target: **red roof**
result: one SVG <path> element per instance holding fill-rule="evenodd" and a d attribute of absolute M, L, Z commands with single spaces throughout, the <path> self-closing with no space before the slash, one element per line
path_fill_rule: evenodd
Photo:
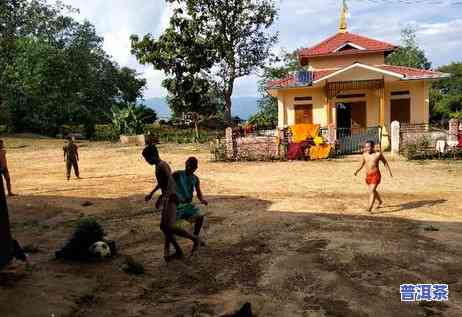
<path fill-rule="evenodd" d="M 418 69 L 409 67 L 388 65 L 375 65 L 373 66 L 369 66 L 379 70 L 383 70 L 404 76 L 402 79 L 430 79 L 446 77 L 449 75 L 444 73 L 430 70 Z M 290 75 L 283 79 L 270 81 L 266 84 L 268 89 L 290 88 L 301 87 L 297 85 L 295 80 L 294 75 Z M 344 68 L 326 69 L 314 70 L 314 74 L 313 81 L 321 80 L 325 77 L 337 71 L 347 68 L 347 67 L 342 67 Z M 354 66 L 353 64 L 348 67 Z"/>
<path fill-rule="evenodd" d="M 337 55 L 341 55 L 363 53 L 378 52 L 391 51 L 395 50 L 397 46 L 384 42 L 372 39 L 359 35 L 347 32 L 343 33 L 338 33 L 310 48 L 301 49 L 299 53 L 299 59 L 322 56 Z M 355 49 L 340 51 L 336 51 L 338 48 L 347 43 L 353 44 L 362 48 L 363 49 Z"/>
<path fill-rule="evenodd" d="M 408 67 L 401 66 L 385 65 L 378 65 L 373 67 L 379 68 L 383 70 L 392 72 L 397 73 L 402 75 L 406 78 L 408 79 L 417 78 L 434 78 L 445 77 L 446 75 L 447 74 L 441 72 L 430 70 L 419 69 Z"/>

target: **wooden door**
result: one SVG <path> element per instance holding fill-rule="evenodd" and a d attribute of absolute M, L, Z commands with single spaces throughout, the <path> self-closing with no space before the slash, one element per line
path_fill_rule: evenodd
<path fill-rule="evenodd" d="M 391 100 L 391 122 L 396 121 L 398 121 L 402 123 L 409 123 L 410 121 L 410 99 L 393 99 L 395 100 Z"/>
<path fill-rule="evenodd" d="M 313 108 L 312 104 L 305 104 L 303 105 L 295 105 L 295 124 L 312 124 L 313 122 Z"/>

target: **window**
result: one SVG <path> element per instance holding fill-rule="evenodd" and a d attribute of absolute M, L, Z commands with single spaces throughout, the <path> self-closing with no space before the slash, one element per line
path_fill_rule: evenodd
<path fill-rule="evenodd" d="M 397 99 L 395 100 L 391 100 L 391 122 L 396 121 L 398 121 L 402 123 L 409 123 L 410 121 L 410 99 Z"/>
<path fill-rule="evenodd" d="M 337 98 L 341 99 L 356 98 L 361 98 L 367 96 L 364 94 L 346 94 L 342 95 L 337 95 Z"/>
<path fill-rule="evenodd" d="M 312 100 L 312 97 L 310 96 L 306 96 L 302 97 L 296 97 L 295 96 L 294 101 L 305 101 Z"/>
<path fill-rule="evenodd" d="M 391 96 L 399 96 L 404 95 L 408 95 L 411 93 L 408 91 L 393 91 L 395 92 L 391 92 Z"/>
<path fill-rule="evenodd" d="M 304 104 L 302 105 L 295 105 L 295 124 L 309 123 L 313 123 L 313 105 L 311 104 Z"/>

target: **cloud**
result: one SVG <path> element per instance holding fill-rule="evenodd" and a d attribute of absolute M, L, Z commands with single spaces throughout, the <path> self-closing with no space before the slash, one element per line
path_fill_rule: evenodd
<path fill-rule="evenodd" d="M 348 22 L 350 31 L 399 45 L 401 29 L 410 23 L 417 28 L 417 39 L 435 66 L 441 65 L 461 59 L 462 43 L 462 6 L 455 4 L 456 0 L 418 1 L 349 1 L 349 17 Z M 148 81 L 148 87 L 145 93 L 145 97 L 165 96 L 165 91 L 160 84 L 165 77 L 162 72 L 153 70 L 152 67 L 140 65 L 130 53 L 129 35 L 136 34 L 142 36 L 148 33 L 158 36 L 167 27 L 172 10 L 164 0 L 64 0 L 64 2 L 80 9 L 79 20 L 87 19 L 96 26 L 97 31 L 105 38 L 104 49 L 122 66 L 128 66 L 136 69 L 143 74 Z M 336 0 L 278 0 L 280 10 L 278 20 L 272 28 L 280 33 L 280 40 L 274 49 L 277 53 L 282 47 L 290 51 L 302 47 L 309 47 L 334 34 L 338 27 L 341 2 Z M 248 96 L 257 94 L 257 76 L 250 76 L 236 81 L 235 96 Z"/>

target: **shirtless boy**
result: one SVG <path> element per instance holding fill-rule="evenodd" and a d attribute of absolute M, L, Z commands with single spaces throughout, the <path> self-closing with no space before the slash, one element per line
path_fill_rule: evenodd
<path fill-rule="evenodd" d="M 383 155 L 381 151 L 376 152 L 374 148 L 375 146 L 374 141 L 367 141 L 365 144 L 364 151 L 362 157 L 361 165 L 354 174 L 356 176 L 363 167 L 366 166 L 366 178 L 365 180 L 369 190 L 369 205 L 367 211 L 371 212 L 376 199 L 378 203 L 377 209 L 381 206 L 383 202 L 378 192 L 377 193 L 377 188 L 381 181 L 381 175 L 379 167 L 380 160 L 384 164 L 392 178 L 392 173 L 389 165 L 387 161 Z"/>
<path fill-rule="evenodd" d="M 159 156 L 158 151 L 155 145 L 149 145 L 143 150 L 142 154 L 148 164 L 156 166 L 155 171 L 157 182 L 157 186 L 145 198 L 146 201 L 151 200 L 154 193 L 159 189 L 161 189 L 161 196 L 158 201 L 158 205 L 161 209 L 161 221 L 160 228 L 165 235 L 164 254 L 164 258 L 167 262 L 171 260 L 180 258 L 183 256 L 183 252 L 178 244 L 174 235 L 177 235 L 188 239 L 194 242 L 194 245 L 199 245 L 200 241 L 198 237 L 182 229 L 175 226 L 176 220 L 176 206 L 178 201 L 176 193 L 176 186 L 169 166 L 166 162 L 161 160 Z M 175 250 L 174 254 L 170 256 L 170 243 L 174 245 Z"/>
<path fill-rule="evenodd" d="M 15 196 L 12 192 L 11 185 L 11 181 L 8 169 L 6 156 L 6 152 L 4 148 L 4 145 L 3 140 L 0 140 L 0 168 L 3 172 L 3 175 L 5 179 L 8 193 L 9 196 Z M 1 179 L 1 175 L 0 177 L 0 181 L 4 181 Z"/>

